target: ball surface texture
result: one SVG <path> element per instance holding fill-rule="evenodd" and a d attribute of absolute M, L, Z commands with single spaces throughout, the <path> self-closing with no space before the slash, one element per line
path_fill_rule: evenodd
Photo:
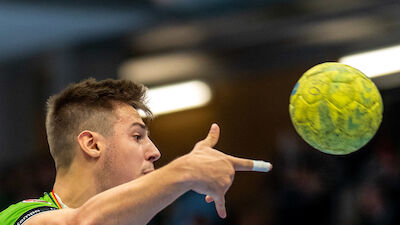
<path fill-rule="evenodd" d="M 375 134 L 381 124 L 383 111 L 383 105 L 381 96 L 375 85 L 368 77 L 358 70 L 347 65 L 331 62 L 333 63 L 323 63 L 315 66 L 305 72 L 296 84 L 291 94 L 289 109 L 291 119 L 296 130 L 303 139 L 312 146 L 317 149 L 328 154 L 341 155 L 348 154 L 357 150 L 364 146 Z"/>

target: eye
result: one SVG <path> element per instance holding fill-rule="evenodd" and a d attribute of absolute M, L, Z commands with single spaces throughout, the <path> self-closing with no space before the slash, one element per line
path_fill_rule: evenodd
<path fill-rule="evenodd" d="M 144 138 L 143 137 L 143 136 L 138 134 L 137 135 L 133 135 L 134 139 L 138 141 L 139 141 Z"/>

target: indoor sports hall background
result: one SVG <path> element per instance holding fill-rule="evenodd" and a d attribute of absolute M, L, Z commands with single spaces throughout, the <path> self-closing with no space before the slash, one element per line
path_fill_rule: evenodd
<path fill-rule="evenodd" d="M 101 78 L 125 78 L 146 84 L 151 89 L 193 81 L 196 85 L 188 90 L 199 90 L 200 102 L 195 106 L 162 113 L 150 124 L 151 137 L 164 156 L 155 164 L 159 168 L 178 156 L 189 152 L 195 143 L 205 137 L 211 122 L 217 122 L 221 128 L 221 138 L 216 148 L 231 155 L 271 161 L 275 167 L 269 174 L 249 173 L 238 173 L 227 195 L 228 218 L 224 220 L 218 219 L 213 206 L 205 203 L 202 196 L 190 192 L 184 195 L 154 218 L 152 225 L 211 225 L 215 224 L 248 225 L 316 224 L 321 225 L 400 225 L 400 132 L 400 76 L 397 70 L 390 71 L 390 75 L 373 78 L 381 92 L 384 103 L 383 122 L 376 136 L 361 150 L 346 156 L 331 156 L 313 149 L 298 136 L 290 121 L 288 107 L 291 90 L 302 73 L 312 66 L 327 61 L 337 61 L 348 55 L 400 45 L 400 3 L 395 0 L 297 0 L 147 0 L 133 1 L 117 0 L 101 5 L 98 1 L 84 0 L 77 2 L 62 0 L 47 2 L 43 0 L 32 1 L 17 0 L 0 4 L 0 210 L 20 200 L 41 196 L 43 191 L 51 191 L 55 171 L 48 150 L 44 127 L 45 99 L 71 83 L 88 77 Z M 378 63 L 400 59 L 398 51 L 387 59 L 382 57 L 366 63 L 376 69 L 388 68 Z M 181 102 L 174 96 L 163 100 L 163 106 Z M 178 96 L 190 96 L 186 88 Z M 189 104 L 195 103 L 194 98 L 189 98 Z"/>

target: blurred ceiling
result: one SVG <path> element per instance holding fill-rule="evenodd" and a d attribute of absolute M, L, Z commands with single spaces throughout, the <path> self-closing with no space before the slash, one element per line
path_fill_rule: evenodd
<path fill-rule="evenodd" d="M 255 65 L 254 61 L 262 60 L 266 63 L 276 63 L 282 60 L 290 61 L 312 57 L 321 57 L 321 51 L 333 52 L 339 56 L 351 52 L 400 43 L 400 5 L 398 1 L 390 0 L 331 0 L 327 1 L 311 0 L 294 1 L 260 0 L 235 1 L 231 0 L 189 0 L 115 1 L 102 6 L 97 1 L 89 0 L 74 2 L 61 0 L 48 2 L 44 1 L 20 1 L 9 3 L 0 2 L 0 26 L 2 30 L 0 37 L 0 60 L 7 61 L 34 54 L 47 49 L 63 48 L 94 40 L 99 40 L 131 34 L 131 43 L 137 54 L 149 55 L 175 51 L 197 50 L 232 53 L 232 62 L 246 58 L 251 67 Z M 235 54 L 241 58 L 234 58 Z"/>

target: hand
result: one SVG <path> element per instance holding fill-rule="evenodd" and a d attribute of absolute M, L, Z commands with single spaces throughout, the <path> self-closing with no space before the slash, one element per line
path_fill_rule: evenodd
<path fill-rule="evenodd" d="M 182 157 L 183 161 L 187 164 L 186 168 L 189 168 L 191 180 L 193 181 L 191 189 L 201 194 L 205 194 L 207 202 L 215 201 L 215 206 L 219 216 L 222 218 L 226 218 L 225 195 L 234 180 L 235 171 L 253 171 L 254 164 L 252 160 L 239 158 L 228 155 L 212 148 L 217 144 L 219 138 L 220 130 L 217 124 L 213 124 L 206 138 L 196 144 L 193 150 L 188 154 Z"/>

